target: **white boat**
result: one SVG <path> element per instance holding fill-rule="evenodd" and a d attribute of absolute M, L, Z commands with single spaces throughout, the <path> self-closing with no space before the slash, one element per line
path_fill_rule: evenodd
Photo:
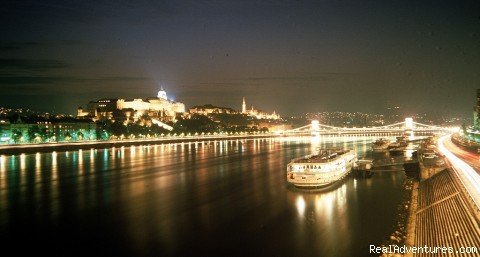
<path fill-rule="evenodd" d="M 297 187 L 317 187 L 326 186 L 342 179 L 349 174 L 357 158 L 355 151 L 351 150 L 325 149 L 320 149 L 317 153 L 294 159 L 287 165 L 287 181 Z"/>

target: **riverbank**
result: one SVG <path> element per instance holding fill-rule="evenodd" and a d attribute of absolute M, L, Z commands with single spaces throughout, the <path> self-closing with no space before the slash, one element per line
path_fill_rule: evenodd
<path fill-rule="evenodd" d="M 182 137 L 160 138 L 129 140 L 96 141 L 76 142 L 54 143 L 30 144 L 6 145 L 0 146 L 0 155 L 10 155 L 34 153 L 40 152 L 63 151 L 69 151 L 83 149 L 96 149 L 116 147 L 129 146 L 148 145 L 189 142 L 196 142 L 218 140 L 246 139 L 259 138 L 283 137 L 281 135 L 271 134 L 261 134 L 259 135 L 240 135 L 218 136 L 200 136 Z"/>
<path fill-rule="evenodd" d="M 417 189 L 412 191 L 412 203 L 417 201 L 416 205 L 411 204 L 411 215 L 409 221 L 408 235 L 406 242 L 409 246 L 426 246 L 432 248 L 446 246 L 453 247 L 454 251 L 469 246 L 478 246 L 480 242 L 480 230 L 477 221 L 469 208 L 468 203 L 464 201 L 464 197 L 461 189 L 455 181 L 453 172 L 449 169 L 446 169 L 419 183 Z M 413 254 L 411 253 L 404 256 L 428 256 L 428 254 L 422 253 Z"/>
<path fill-rule="evenodd" d="M 423 162 L 420 166 L 421 169 L 420 180 L 414 183 L 411 195 L 410 213 L 408 219 L 406 245 L 411 247 L 418 246 L 436 247 L 446 246 L 451 247 L 455 251 L 468 246 L 477 246 L 480 242 L 480 230 L 478 220 L 469 200 L 469 196 L 455 172 L 447 161 L 443 167 L 438 167 L 434 168 L 426 166 Z M 403 255 L 408 257 L 413 256 L 427 256 L 430 254 L 422 253 L 410 253 Z"/>

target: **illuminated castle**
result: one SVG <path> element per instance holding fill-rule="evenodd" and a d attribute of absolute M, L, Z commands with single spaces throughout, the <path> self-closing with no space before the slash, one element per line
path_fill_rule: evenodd
<path fill-rule="evenodd" d="M 278 114 L 276 114 L 275 110 L 274 112 L 270 114 L 265 112 L 259 111 L 261 110 L 254 109 L 253 104 L 250 110 L 249 108 L 247 111 L 245 97 L 243 97 L 242 108 L 242 114 L 246 114 L 246 115 L 254 117 L 258 119 L 268 119 L 275 120 L 280 119 L 280 115 Z"/>
<path fill-rule="evenodd" d="M 151 117 L 160 118 L 165 121 L 175 120 L 176 115 L 185 112 L 185 105 L 182 103 L 173 101 L 168 99 L 166 92 L 163 88 L 158 92 L 157 97 L 153 97 L 144 99 L 139 98 L 137 99 L 126 99 L 120 98 L 116 99 L 102 99 L 95 101 L 91 101 L 88 105 L 87 111 L 84 111 L 80 106 L 78 110 L 77 117 L 90 117 L 96 120 L 103 118 L 112 119 L 118 119 L 124 117 L 128 120 L 136 121 L 142 116 L 147 115 Z"/>

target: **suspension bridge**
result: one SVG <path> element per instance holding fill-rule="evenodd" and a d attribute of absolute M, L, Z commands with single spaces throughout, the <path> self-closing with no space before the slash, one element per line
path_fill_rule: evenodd
<path fill-rule="evenodd" d="M 449 133 L 459 129 L 458 128 L 448 127 L 443 127 L 432 125 L 430 125 L 414 122 L 412 118 L 406 118 L 404 121 L 392 124 L 382 126 L 366 127 L 339 127 L 322 124 L 317 120 L 313 120 L 310 124 L 297 128 L 283 131 L 282 134 L 289 135 L 305 134 L 320 135 L 376 135 L 380 136 L 412 134 L 423 135 L 437 135 Z"/>

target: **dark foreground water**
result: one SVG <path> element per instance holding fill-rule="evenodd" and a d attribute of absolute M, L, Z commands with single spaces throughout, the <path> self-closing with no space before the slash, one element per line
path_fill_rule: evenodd
<path fill-rule="evenodd" d="M 285 177 L 286 164 L 295 157 L 307 154 L 317 146 L 355 147 L 361 155 L 366 151 L 370 138 L 328 138 L 313 141 L 309 138 L 238 140 L 161 145 L 13 156 L 1 156 L 0 163 L 0 249 L 3 253 L 11 251 L 16 255 L 29 253 L 54 255 L 115 256 L 233 256 L 369 256 L 368 249 L 370 244 L 381 245 L 394 230 L 398 217 L 397 208 L 404 196 L 403 188 L 404 174 L 400 172 L 380 173 L 369 179 L 355 179 L 351 177 L 331 188 L 315 192 L 298 190 L 287 185 Z"/>

